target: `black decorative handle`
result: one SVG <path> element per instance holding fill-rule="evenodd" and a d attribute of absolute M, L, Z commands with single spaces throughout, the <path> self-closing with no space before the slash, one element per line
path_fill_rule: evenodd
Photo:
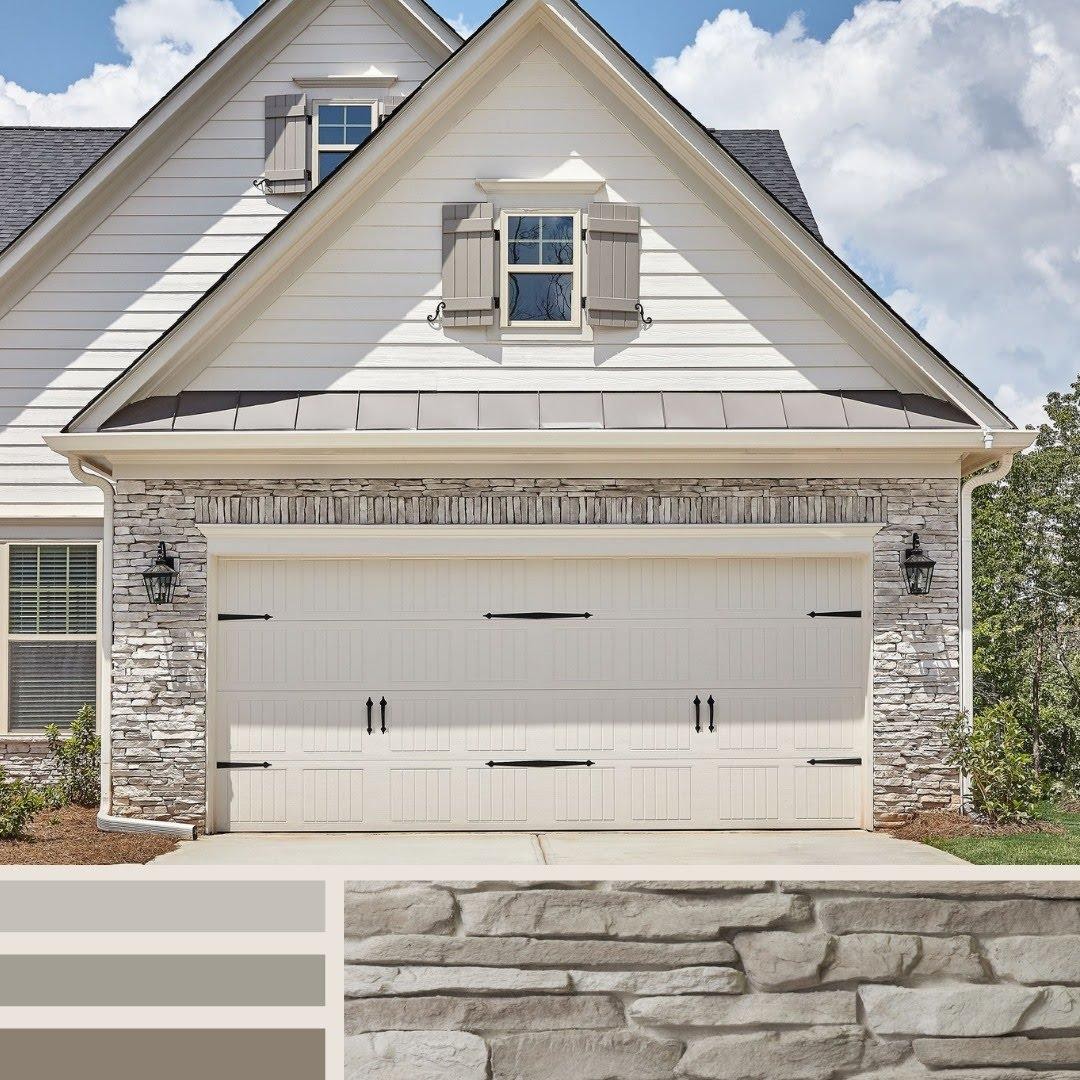
<path fill-rule="evenodd" d="M 367 728 L 367 735 L 371 736 L 373 734 L 372 721 L 372 716 L 374 703 L 370 695 L 366 702 Z"/>
<path fill-rule="evenodd" d="M 577 613 L 555 612 L 538 611 L 534 612 L 496 613 L 486 613 L 483 617 L 487 620 L 557 620 L 580 619 L 588 620 L 594 616 L 589 612 Z"/>
<path fill-rule="evenodd" d="M 707 701 L 709 708 L 709 733 L 715 732 L 716 728 L 715 727 L 714 717 L 715 703 L 714 697 L 710 695 Z"/>
<path fill-rule="evenodd" d="M 498 762 L 492 760 L 486 763 L 487 768 L 530 768 L 549 769 L 565 767 L 583 767 L 590 768 L 594 766 L 595 762 L 591 760 L 579 761 L 537 759 L 539 760 L 521 760 Z"/>
<path fill-rule="evenodd" d="M 695 696 L 693 703 L 695 711 L 695 733 L 701 733 L 702 729 L 701 724 L 700 714 L 701 700 L 699 696 Z"/>
<path fill-rule="evenodd" d="M 387 734 L 386 715 L 388 702 L 384 696 L 380 701 L 381 725 L 381 734 Z"/>

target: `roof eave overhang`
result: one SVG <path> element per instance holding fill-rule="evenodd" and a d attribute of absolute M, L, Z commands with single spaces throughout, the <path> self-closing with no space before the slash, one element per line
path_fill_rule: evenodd
<path fill-rule="evenodd" d="M 212 477 L 216 470 L 287 463 L 292 476 L 307 466 L 340 466 L 342 475 L 351 475 L 354 468 L 376 465 L 415 469 L 429 465 L 443 471 L 451 464 L 464 469 L 482 464 L 522 465 L 559 464 L 581 468 L 672 466 L 685 463 L 689 468 L 752 461 L 754 465 L 822 461 L 883 462 L 900 459 L 957 463 L 966 472 L 1028 447 L 1036 433 L 1016 430 L 793 430 L 685 431 L 577 429 L 533 431 L 321 432 L 128 432 L 52 435 L 45 440 L 52 449 L 70 459 L 81 459 L 113 475 L 151 462 L 156 476 L 168 477 L 170 468 L 201 471 Z"/>

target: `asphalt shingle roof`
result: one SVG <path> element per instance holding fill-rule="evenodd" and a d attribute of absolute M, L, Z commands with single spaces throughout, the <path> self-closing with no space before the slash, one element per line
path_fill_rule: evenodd
<path fill-rule="evenodd" d="M 4 249 L 26 229 L 66 191 L 125 133 L 123 128 L 76 128 L 0 127 L 0 250 Z"/>
<path fill-rule="evenodd" d="M 779 131 L 767 129 L 711 130 L 712 137 L 801 223 L 818 239 L 822 239 L 817 223 Z"/>
<path fill-rule="evenodd" d="M 123 128 L 78 128 L 0 127 L 0 250 L 4 249 L 45 211 L 125 133 Z M 713 130 L 713 137 L 819 240 L 821 234 L 778 130 Z"/>

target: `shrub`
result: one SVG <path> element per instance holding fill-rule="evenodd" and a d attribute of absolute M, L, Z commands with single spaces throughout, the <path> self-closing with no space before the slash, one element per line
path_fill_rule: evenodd
<path fill-rule="evenodd" d="M 25 827 L 30 821 L 44 806 L 44 796 L 31 785 L 23 781 L 9 780 L 0 768 L 0 840 L 16 840 L 23 836 Z"/>
<path fill-rule="evenodd" d="M 1008 705 L 999 705 L 980 714 L 970 723 L 965 715 L 960 715 L 945 725 L 949 754 L 947 763 L 959 767 L 969 781 L 972 807 L 975 812 L 995 824 L 1024 823 L 1037 816 L 1039 805 L 1047 796 L 1046 785 L 1036 773 L 1027 734 Z"/>
<path fill-rule="evenodd" d="M 46 730 L 49 746 L 59 765 L 60 778 L 56 786 L 60 806 L 72 804 L 91 808 L 98 804 L 100 796 L 100 739 L 96 731 L 95 712 L 93 705 L 85 705 L 73 722 L 70 737 L 62 738 L 57 725 L 49 725 Z"/>

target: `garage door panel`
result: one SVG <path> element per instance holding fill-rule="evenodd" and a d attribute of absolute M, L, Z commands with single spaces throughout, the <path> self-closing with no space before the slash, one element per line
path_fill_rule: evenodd
<path fill-rule="evenodd" d="M 711 664 L 713 681 L 719 686 L 735 688 L 757 686 L 775 687 L 858 686 L 862 684 L 865 666 L 863 637 L 860 620 L 845 620 L 843 624 L 829 626 L 813 621 L 802 623 L 776 621 L 753 624 L 724 623 L 715 625 L 710 635 L 713 645 Z M 707 680 L 711 672 L 707 670 L 703 674 Z"/>
<path fill-rule="evenodd" d="M 478 828 L 494 828 L 519 827 L 527 824 L 530 814 L 529 788 L 535 778 L 527 768 L 493 769 L 481 767 L 468 769 L 466 773 L 468 822 Z"/>
<path fill-rule="evenodd" d="M 563 827 L 584 828 L 615 825 L 616 820 L 616 768 L 604 766 L 578 769 L 559 769 L 551 770 L 553 782 L 553 820 Z"/>
<path fill-rule="evenodd" d="M 688 765 L 653 765 L 649 766 L 634 766 L 629 769 L 629 813 L 633 824 L 639 828 L 654 827 L 660 824 L 673 825 L 681 822 L 686 828 L 694 821 L 694 799 L 693 768 Z"/>
<path fill-rule="evenodd" d="M 305 768 L 301 773 L 302 821 L 305 827 L 319 827 L 331 830 L 364 825 L 365 819 L 365 770 L 358 768 Z"/>
<path fill-rule="evenodd" d="M 714 582 L 715 611 L 726 614 L 768 618 L 779 617 L 799 618 L 812 610 L 858 609 L 861 605 L 861 587 L 856 578 L 852 560 L 819 558 L 787 559 L 755 559 L 718 560 L 711 564 Z"/>
<path fill-rule="evenodd" d="M 776 825 L 780 819 L 780 766 L 776 764 L 749 764 L 716 767 L 716 784 L 717 820 L 722 827 L 757 825 L 765 827 Z"/>
<path fill-rule="evenodd" d="M 856 815 L 860 769 L 848 766 L 823 766 L 795 765 L 794 770 L 794 819 L 806 825 L 852 821 Z"/>
<path fill-rule="evenodd" d="M 225 560 L 218 570 L 217 610 L 274 616 L 269 622 L 227 621 L 215 625 L 214 719 L 218 760 L 272 766 L 215 772 L 217 823 L 249 830 L 618 829 L 853 827 L 862 822 L 864 770 L 858 766 L 811 766 L 810 758 L 862 758 L 867 750 L 866 713 L 869 638 L 867 618 L 809 619 L 807 613 L 860 609 L 860 564 L 844 559 L 649 559 L 457 559 Z M 590 612 L 590 620 L 486 620 L 483 615 L 536 611 Z M 546 767 L 550 761 L 586 762 L 593 766 Z M 700 697 L 700 731 L 695 731 L 694 696 Z M 367 698 L 372 699 L 372 735 L 367 735 Z"/>
<path fill-rule="evenodd" d="M 286 827 L 290 820 L 287 803 L 289 772 L 283 767 L 266 769 L 228 770 L 223 773 L 229 821 L 239 828 L 252 829 L 256 828 L 269 829 Z"/>

